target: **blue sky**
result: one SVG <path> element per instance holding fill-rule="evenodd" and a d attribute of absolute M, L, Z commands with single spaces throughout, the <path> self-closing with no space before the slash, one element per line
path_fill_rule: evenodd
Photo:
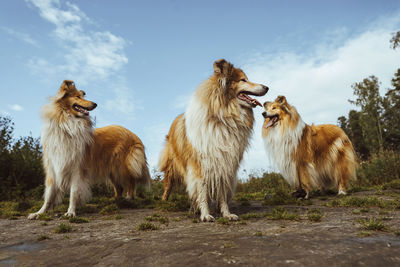
<path fill-rule="evenodd" d="M 15 123 L 15 135 L 40 135 L 41 124 L 39 110 L 49 96 L 54 95 L 63 79 L 73 79 L 79 88 L 85 90 L 89 99 L 99 104 L 93 113 L 98 127 L 117 123 L 135 132 L 144 142 L 151 167 L 156 165 L 163 141 L 174 118 L 184 111 L 191 94 L 200 82 L 211 74 L 213 60 L 225 58 L 244 70 L 251 80 L 269 85 L 270 91 L 261 101 L 283 94 L 295 105 L 307 123 L 336 123 L 337 116 L 346 115 L 351 106 L 346 100 L 352 97 L 351 85 L 374 73 L 382 81 L 382 93 L 390 84 L 390 80 L 400 63 L 400 51 L 390 50 L 389 43 L 391 34 L 400 29 L 400 1 L 205 1 L 107 1 L 5 0 L 0 3 L 0 60 L 1 82 L 0 115 L 11 117 Z M 262 108 L 255 108 L 256 122 L 251 146 L 245 156 L 242 168 L 248 170 L 273 169 L 267 159 L 260 136 Z"/>

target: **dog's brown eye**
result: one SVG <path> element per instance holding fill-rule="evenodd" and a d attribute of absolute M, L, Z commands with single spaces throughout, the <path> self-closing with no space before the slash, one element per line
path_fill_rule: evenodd
<path fill-rule="evenodd" d="M 272 110 L 275 110 L 276 108 L 277 107 L 273 107 Z"/>
<path fill-rule="evenodd" d="M 247 82 L 246 79 L 242 79 L 239 81 L 246 82 Z"/>

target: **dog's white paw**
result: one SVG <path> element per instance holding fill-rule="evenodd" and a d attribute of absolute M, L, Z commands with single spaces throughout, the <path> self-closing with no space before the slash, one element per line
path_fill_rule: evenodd
<path fill-rule="evenodd" d="M 28 219 L 31 220 L 35 220 L 39 217 L 40 213 L 36 212 L 37 213 L 32 213 L 28 215 Z"/>
<path fill-rule="evenodd" d="M 76 213 L 75 212 L 71 212 L 69 211 L 65 213 L 64 216 L 66 217 L 73 218 L 71 217 L 76 217 Z"/>
<path fill-rule="evenodd" d="M 239 220 L 239 217 L 236 215 L 231 213 L 229 214 L 223 216 L 223 217 L 231 221 L 235 221 Z"/>
<path fill-rule="evenodd" d="M 211 222 L 215 221 L 215 219 L 212 215 L 208 214 L 204 215 L 201 215 L 200 217 L 201 221 L 206 222 Z"/>
<path fill-rule="evenodd" d="M 347 194 L 344 190 L 340 189 L 339 188 L 338 195 L 346 195 Z"/>

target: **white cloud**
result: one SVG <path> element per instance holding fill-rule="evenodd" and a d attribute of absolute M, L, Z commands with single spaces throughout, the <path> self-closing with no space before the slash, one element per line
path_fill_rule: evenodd
<path fill-rule="evenodd" d="M 187 106 L 190 101 L 192 94 L 187 94 L 189 95 L 178 95 L 175 99 L 171 104 L 171 107 L 174 109 L 185 110 Z M 194 88 L 193 91 L 195 90 Z"/>
<path fill-rule="evenodd" d="M 77 5 L 67 2 L 63 5 L 61 1 L 55 0 L 25 0 L 39 9 L 39 13 L 41 17 L 54 25 L 55 29 L 53 33 L 55 40 L 65 53 L 61 64 L 58 62 L 51 62 L 42 58 L 33 58 L 29 60 L 28 65 L 34 73 L 46 73 L 52 75 L 61 74 L 71 79 L 84 86 L 91 84 L 100 84 L 103 88 L 107 82 L 107 87 L 112 87 L 115 95 L 115 99 L 111 99 L 106 103 L 106 107 L 110 108 L 112 106 L 114 110 L 120 111 L 125 114 L 129 112 L 133 111 L 131 91 L 124 78 L 120 73 L 122 68 L 128 63 L 128 59 L 125 54 L 124 50 L 128 43 L 124 38 L 115 35 L 108 31 L 92 31 L 88 29 L 92 21 L 86 15 Z M 119 80 L 118 88 L 113 81 Z"/>
<path fill-rule="evenodd" d="M 347 100 L 353 98 L 351 85 L 371 75 L 377 76 L 382 83 L 382 93 L 390 86 L 390 82 L 395 72 L 400 66 L 400 52 L 390 49 L 389 41 L 392 33 L 399 28 L 400 16 L 389 18 L 386 23 L 379 22 L 379 28 L 373 27 L 356 36 L 338 43 L 328 44 L 324 43 L 316 44 L 314 53 L 305 55 L 292 52 L 273 54 L 259 54 L 249 58 L 243 68 L 251 80 L 263 83 L 270 87 L 270 91 L 262 100 L 272 100 L 278 95 L 285 95 L 290 103 L 296 106 L 305 123 L 325 123 L 336 124 L 338 116 L 346 115 L 351 108 L 356 108 L 350 105 Z M 267 160 L 261 137 L 261 127 L 263 119 L 261 115 L 262 109 L 258 107 L 255 111 L 256 123 L 251 147 L 244 157 L 243 168 L 248 169 L 271 169 L 271 165 Z"/>
<path fill-rule="evenodd" d="M 7 27 L 3 27 L 3 25 L 0 29 L 1 29 L 5 32 L 11 36 L 24 42 L 28 44 L 32 45 L 36 47 L 40 47 L 39 46 L 36 40 L 35 40 L 28 34 L 21 32 L 15 30 Z"/>
<path fill-rule="evenodd" d="M 9 105 L 9 108 L 14 111 L 23 111 L 24 109 L 23 107 L 17 104 L 12 104 L 14 105 Z"/>

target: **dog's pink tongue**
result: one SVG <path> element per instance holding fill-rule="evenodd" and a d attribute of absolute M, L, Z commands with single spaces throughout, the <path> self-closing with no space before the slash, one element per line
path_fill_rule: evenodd
<path fill-rule="evenodd" d="M 265 127 L 266 129 L 272 126 L 273 122 L 272 118 L 271 120 L 270 118 L 268 122 L 267 123 L 267 124 L 264 125 L 264 129 Z"/>
<path fill-rule="evenodd" d="M 271 117 L 273 118 L 270 118 L 268 122 L 266 122 L 268 123 L 264 125 L 264 129 L 265 127 L 266 129 L 274 125 L 277 120 L 277 118 L 275 117 Z"/>

